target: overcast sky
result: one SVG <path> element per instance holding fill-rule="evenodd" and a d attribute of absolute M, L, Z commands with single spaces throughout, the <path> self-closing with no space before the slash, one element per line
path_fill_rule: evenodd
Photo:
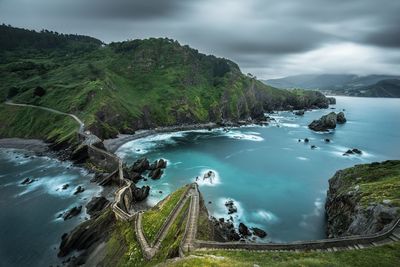
<path fill-rule="evenodd" d="M 196 0 L 23 0 L 0 0 L 0 22 L 19 27 L 40 30 L 44 28 L 65 33 L 75 33 L 89 35 L 107 42 L 150 37 L 170 37 L 206 53 L 228 58 L 238 63 L 244 73 L 250 72 L 264 79 L 300 74 L 328 73 L 381 74 L 400 74 L 400 0 Z"/>

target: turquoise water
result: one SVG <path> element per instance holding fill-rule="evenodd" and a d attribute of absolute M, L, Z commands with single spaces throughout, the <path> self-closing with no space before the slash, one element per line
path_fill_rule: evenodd
<path fill-rule="evenodd" d="M 47 157 L 30 157 L 26 151 L 18 150 L 0 149 L 0 266 L 47 266 L 60 264 L 56 256 L 61 239 L 62 234 L 70 231 L 87 217 L 85 210 L 78 216 L 66 221 L 56 216 L 73 206 L 84 205 L 95 195 L 101 193 L 101 187 L 90 183 L 91 175 L 82 169 L 71 166 L 71 162 L 63 162 Z M 23 185 L 19 184 L 27 177 L 39 180 L 29 185 Z M 84 186 L 85 191 L 77 195 L 72 195 L 78 185 Z M 69 189 L 61 190 L 62 185 L 69 183 Z"/>
<path fill-rule="evenodd" d="M 182 185 L 195 181 L 195 177 L 209 170 L 215 171 L 217 175 L 212 184 L 200 178 L 199 185 L 211 215 L 228 218 L 227 210 L 224 204 L 227 199 L 233 199 L 239 211 L 234 216 L 235 223 L 243 222 L 250 226 L 257 226 L 267 231 L 268 237 L 259 241 L 266 242 L 272 241 L 277 242 L 325 238 L 325 222 L 324 205 L 329 178 L 338 170 L 358 164 L 400 158 L 400 99 L 337 97 L 337 105 L 333 105 L 338 113 L 344 108 L 348 122 L 329 133 L 314 133 L 306 127 L 310 122 L 331 111 L 330 109 L 306 112 L 305 117 L 298 117 L 288 112 L 280 112 L 274 116 L 278 122 L 266 127 L 246 127 L 232 130 L 226 133 L 219 129 L 207 131 L 184 132 L 158 135 L 126 143 L 116 152 L 129 164 L 139 157 L 145 156 L 152 160 L 160 158 L 168 159 L 168 166 L 165 173 L 160 180 L 154 181 L 150 179 L 146 182 L 142 181 L 138 185 L 147 184 L 151 186 L 151 195 L 147 201 L 152 205 Z M 360 156 L 341 156 L 348 148 L 360 148 L 364 153 Z M 311 139 L 309 145 L 297 140 L 305 138 Z M 324 138 L 332 139 L 330 143 L 325 143 Z M 310 145 L 316 145 L 317 149 L 311 150 Z"/>

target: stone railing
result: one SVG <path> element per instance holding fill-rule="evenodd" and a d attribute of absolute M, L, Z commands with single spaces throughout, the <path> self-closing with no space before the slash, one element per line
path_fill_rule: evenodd
<path fill-rule="evenodd" d="M 309 250 L 326 250 L 330 251 L 354 249 L 359 249 L 372 246 L 394 242 L 400 240 L 400 220 L 398 218 L 388 230 L 369 235 L 359 236 L 352 236 L 337 238 L 308 241 L 301 241 L 286 243 L 258 243 L 236 242 L 220 242 L 196 240 L 195 245 L 197 248 L 231 250 L 231 249 L 238 250 L 289 250 L 302 250 L 300 251 Z"/>

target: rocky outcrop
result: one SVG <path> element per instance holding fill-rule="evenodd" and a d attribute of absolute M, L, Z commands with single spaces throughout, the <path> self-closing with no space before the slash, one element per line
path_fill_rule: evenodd
<path fill-rule="evenodd" d="M 252 235 L 251 231 L 249 229 L 244 223 L 240 223 L 239 226 L 239 233 L 244 237 L 246 237 Z"/>
<path fill-rule="evenodd" d="M 360 165 L 347 169 L 338 171 L 329 181 L 329 188 L 325 207 L 327 216 L 327 233 L 329 237 L 339 237 L 343 236 L 371 234 L 388 229 L 395 221 L 398 218 L 400 210 L 397 203 L 397 192 L 390 189 L 400 186 L 400 161 L 387 161 L 385 162 Z"/>
<path fill-rule="evenodd" d="M 78 186 L 75 190 L 74 195 L 76 195 L 85 191 L 85 190 L 82 186 Z"/>
<path fill-rule="evenodd" d="M 235 229 L 232 219 L 225 220 L 224 218 L 217 219 L 211 216 L 211 220 L 213 224 L 214 228 L 215 235 L 216 235 L 223 240 L 220 241 L 238 241 L 240 240 L 240 236 Z"/>
<path fill-rule="evenodd" d="M 155 169 L 150 171 L 148 175 L 148 177 L 150 177 L 155 180 L 160 179 L 163 173 L 164 172 L 160 169 L 162 168 L 157 168 Z"/>
<path fill-rule="evenodd" d="M 343 112 L 341 112 L 337 114 L 334 112 L 332 112 L 328 114 L 323 116 L 319 119 L 318 120 L 314 120 L 308 127 L 313 130 L 316 131 L 327 131 L 330 129 L 335 129 L 338 122 L 339 124 L 347 122 Z"/>
<path fill-rule="evenodd" d="M 267 235 L 267 233 L 263 230 L 259 228 L 255 227 L 251 228 L 251 231 L 252 229 L 254 235 L 259 237 L 262 238 L 266 237 Z"/>
<path fill-rule="evenodd" d="M 237 212 L 237 208 L 234 204 L 233 200 L 229 200 L 225 202 L 225 206 L 226 206 L 228 210 L 228 214 L 232 214 Z"/>
<path fill-rule="evenodd" d="M 337 123 L 339 124 L 343 124 L 348 120 L 345 118 L 345 114 L 343 112 L 339 112 L 337 115 Z"/>
<path fill-rule="evenodd" d="M 73 207 L 65 212 L 62 217 L 63 217 L 64 220 L 67 220 L 72 218 L 80 214 L 82 209 L 82 206 L 76 206 L 74 207 Z"/>
<path fill-rule="evenodd" d="M 130 170 L 131 172 L 142 173 L 147 170 L 148 170 L 150 165 L 148 159 L 146 158 L 142 158 L 135 161 Z"/>
<path fill-rule="evenodd" d="M 85 250 L 85 252 L 79 255 L 77 259 L 74 260 L 74 264 L 72 266 L 80 265 L 85 262 L 85 258 L 89 255 L 91 251 L 95 246 L 97 244 L 108 236 L 110 232 L 114 230 L 113 226 L 115 223 L 115 217 L 111 210 L 109 209 L 102 212 L 102 214 L 82 223 L 68 234 L 66 233 L 62 235 L 60 247 L 59 248 L 58 257 L 64 257 L 68 255 L 74 251 L 80 251 Z"/>
<path fill-rule="evenodd" d="M 101 212 L 110 202 L 105 197 L 101 196 L 99 197 L 93 197 L 90 202 L 86 205 L 87 212 L 91 217 L 95 216 Z"/>
<path fill-rule="evenodd" d="M 137 187 L 136 186 L 133 182 L 131 185 L 132 195 L 133 200 L 139 202 L 145 200 L 148 196 L 150 191 L 150 187 L 148 186 L 142 186 L 141 188 Z"/>

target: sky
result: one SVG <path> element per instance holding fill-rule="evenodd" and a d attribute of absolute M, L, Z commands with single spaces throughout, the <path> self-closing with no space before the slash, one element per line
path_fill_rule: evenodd
<path fill-rule="evenodd" d="M 227 58 L 237 62 L 244 73 L 251 73 L 261 79 L 267 79 L 302 74 L 318 74 L 325 73 L 366 75 L 371 74 L 400 74 L 400 0 L 167 0 L 0 0 L 0 23 L 12 24 L 12 26 L 38 30 L 45 29 L 66 33 L 76 33 L 95 37 L 107 43 L 132 39 L 154 37 L 166 37 L 178 40 L 182 44 L 187 44 L 201 52 Z"/>

